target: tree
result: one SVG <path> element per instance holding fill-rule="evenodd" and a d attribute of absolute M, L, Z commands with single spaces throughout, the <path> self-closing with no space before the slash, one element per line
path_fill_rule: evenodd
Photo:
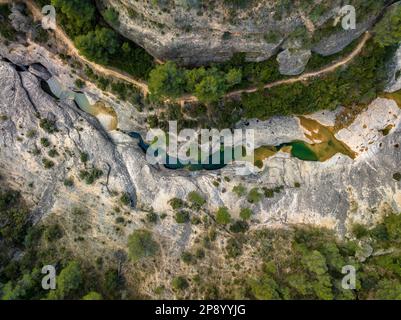
<path fill-rule="evenodd" d="M 91 31 L 85 35 L 82 35 L 75 38 L 75 43 L 80 52 L 88 58 L 102 64 L 108 64 L 113 55 L 117 53 L 117 52 L 120 47 L 120 42 L 117 35 L 113 30 L 106 28 L 98 28 L 94 31 Z"/>
<path fill-rule="evenodd" d="M 195 94 L 200 101 L 207 104 L 218 101 L 224 94 L 226 90 L 226 87 L 224 79 L 218 75 L 209 75 L 203 79 L 200 83 L 195 86 Z"/>
<path fill-rule="evenodd" d="M 253 214 L 253 211 L 251 209 L 247 208 L 242 208 L 240 212 L 240 215 L 241 219 L 245 220 L 249 220 Z"/>
<path fill-rule="evenodd" d="M 384 224 L 385 226 L 390 240 L 400 240 L 401 238 L 401 215 L 391 214 L 384 219 Z"/>
<path fill-rule="evenodd" d="M 375 42 L 382 46 L 382 47 L 391 46 L 399 43 L 401 39 L 401 6 L 397 4 L 397 6 L 388 12 L 386 14 L 382 20 L 376 25 L 375 30 Z"/>
<path fill-rule="evenodd" d="M 147 230 L 135 230 L 129 237 L 128 241 L 129 257 L 135 262 L 154 256 L 159 250 L 159 246 L 157 242 L 153 240 L 151 232 Z"/>
<path fill-rule="evenodd" d="M 254 279 L 250 281 L 250 285 L 252 292 L 256 299 L 261 300 L 275 300 L 280 299 L 280 297 L 278 291 L 278 287 L 277 283 L 266 275 L 264 275 L 258 279 Z"/>
<path fill-rule="evenodd" d="M 119 23 L 119 13 L 113 8 L 107 8 L 103 13 L 103 15 L 105 19 L 109 24 L 114 25 L 118 25 Z"/>
<path fill-rule="evenodd" d="M 56 299 L 59 300 L 65 299 L 72 296 L 79 288 L 82 283 L 81 269 L 78 262 L 74 261 L 68 263 L 68 264 L 60 273 L 57 279 L 57 290 L 49 292 L 49 299 L 54 300 Z"/>
<path fill-rule="evenodd" d="M 172 281 L 172 287 L 176 290 L 182 291 L 183 290 L 187 289 L 189 286 L 188 281 L 183 277 L 181 276 L 177 276 L 179 277 L 175 277 Z"/>
<path fill-rule="evenodd" d="M 91 0 L 51 0 L 52 5 L 56 7 L 62 14 L 62 23 L 68 32 L 74 36 L 87 33 L 92 29 L 95 19 L 95 6 Z"/>
<path fill-rule="evenodd" d="M 200 67 L 200 68 L 193 69 L 185 72 L 186 86 L 186 91 L 190 92 L 194 92 L 195 90 L 196 85 L 200 83 L 208 74 L 208 73 L 204 67 Z"/>
<path fill-rule="evenodd" d="M 225 79 L 226 83 L 228 87 L 232 87 L 236 85 L 241 83 L 242 79 L 242 71 L 239 69 L 232 69 L 226 74 Z"/>
<path fill-rule="evenodd" d="M 149 85 L 149 89 L 152 94 L 157 98 L 168 97 L 176 98 L 183 94 L 184 90 L 185 83 L 184 76 L 182 70 L 178 69 L 174 62 L 170 61 L 166 63 L 158 66 L 150 72 Z"/>
<path fill-rule="evenodd" d="M 400 282 L 395 280 L 383 279 L 378 283 L 377 290 L 375 295 L 376 299 L 383 300 L 401 300 L 401 284 Z"/>
<path fill-rule="evenodd" d="M 231 217 L 229 212 L 227 208 L 226 207 L 223 207 L 219 208 L 216 214 L 216 221 L 218 224 L 225 225 L 229 224 L 231 221 Z"/>

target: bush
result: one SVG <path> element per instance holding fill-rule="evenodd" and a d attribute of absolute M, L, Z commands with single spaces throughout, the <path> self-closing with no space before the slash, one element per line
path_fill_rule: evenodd
<path fill-rule="evenodd" d="M 89 59 L 102 64 L 108 64 L 113 56 L 117 53 L 121 45 L 118 38 L 117 34 L 113 30 L 106 28 L 98 28 L 94 31 L 91 31 L 84 35 L 77 36 L 75 39 L 75 44 L 79 51 L 85 56 Z"/>
<path fill-rule="evenodd" d="M 187 279 L 181 276 L 177 276 L 179 277 L 175 277 L 172 281 L 172 285 L 173 289 L 178 290 L 176 291 L 181 291 L 186 290 L 189 286 Z"/>
<path fill-rule="evenodd" d="M 172 208 L 173 209 L 175 210 L 183 208 L 185 204 L 183 200 L 178 198 L 174 198 L 170 200 L 169 203 Z"/>
<path fill-rule="evenodd" d="M 242 243 L 233 238 L 230 238 L 227 242 L 226 248 L 227 254 L 229 258 L 235 258 L 239 257 L 242 253 Z"/>
<path fill-rule="evenodd" d="M 40 127 L 46 132 L 50 134 L 54 133 L 58 131 L 55 121 L 54 121 L 47 119 L 42 119 L 40 122 Z"/>
<path fill-rule="evenodd" d="M 47 227 L 46 228 L 44 232 L 44 237 L 50 242 L 52 242 L 62 238 L 63 236 L 63 231 L 59 225 L 58 224 L 54 224 Z"/>
<path fill-rule="evenodd" d="M 247 201 L 250 203 L 256 203 L 262 200 L 262 194 L 260 193 L 258 188 L 252 188 L 247 197 Z"/>
<path fill-rule="evenodd" d="M 158 222 L 159 216 L 154 212 L 149 212 L 148 214 L 147 212 L 146 219 L 148 223 L 151 223 L 156 224 Z"/>
<path fill-rule="evenodd" d="M 114 26 L 118 25 L 119 23 L 119 13 L 112 8 L 108 8 L 108 9 L 104 11 L 103 15 L 106 21 L 110 24 Z"/>
<path fill-rule="evenodd" d="M 170 61 L 164 64 L 160 65 L 150 72 L 149 83 L 149 89 L 154 96 L 158 98 L 169 97 L 176 98 L 183 94 L 185 85 L 183 77 L 183 72 L 177 68 L 177 66 L 172 62 Z"/>
<path fill-rule="evenodd" d="M 229 212 L 227 208 L 225 207 L 220 207 L 216 214 L 216 221 L 218 224 L 225 225 L 229 224 L 231 221 L 231 217 Z"/>
<path fill-rule="evenodd" d="M 68 178 L 64 180 L 64 186 L 69 187 L 73 187 L 74 185 L 74 180 L 72 178 Z"/>
<path fill-rule="evenodd" d="M 397 181 L 401 181 L 401 173 L 399 172 L 395 173 L 394 172 L 393 179 Z"/>
<path fill-rule="evenodd" d="M 155 256 L 159 249 L 158 243 L 154 241 L 151 232 L 144 230 L 136 230 L 129 236 L 128 243 L 129 257 L 135 262 L 141 261 L 141 260 Z"/>
<path fill-rule="evenodd" d="M 243 233 L 247 231 L 248 231 L 249 227 L 248 223 L 247 223 L 244 221 L 235 221 L 230 227 L 230 231 L 234 233 Z"/>
<path fill-rule="evenodd" d="M 54 167 L 55 163 L 52 161 L 46 158 L 43 158 L 42 161 L 43 164 L 45 169 L 50 169 Z"/>
<path fill-rule="evenodd" d="M 67 299 L 73 296 L 81 286 L 83 280 L 82 278 L 81 269 L 79 263 L 75 261 L 71 261 L 61 272 L 57 279 L 57 290 L 49 292 L 49 299 Z"/>
<path fill-rule="evenodd" d="M 184 211 L 181 211 L 176 213 L 175 218 L 176 222 L 180 224 L 188 223 L 190 220 L 190 216 L 188 212 Z"/>
<path fill-rule="evenodd" d="M 245 220 L 249 220 L 253 214 L 253 211 L 251 209 L 247 208 L 242 208 L 240 212 L 240 215 L 241 219 Z"/>
<path fill-rule="evenodd" d="M 81 180 L 85 180 L 86 184 L 91 185 L 103 175 L 103 172 L 100 170 L 96 168 L 93 168 L 89 171 L 84 170 L 80 171 L 80 172 L 79 176 Z"/>
<path fill-rule="evenodd" d="M 375 27 L 375 36 L 374 41 L 383 47 L 398 44 L 401 37 L 401 6 L 397 5 L 390 10 L 386 13 L 384 17 Z"/>
<path fill-rule="evenodd" d="M 48 147 L 51 145 L 49 140 L 46 138 L 41 138 L 40 142 L 42 146 L 47 148 Z"/>
<path fill-rule="evenodd" d="M 245 195 L 247 191 L 245 187 L 241 184 L 237 186 L 236 185 L 233 189 L 233 192 L 237 194 L 238 197 L 241 197 Z"/>
<path fill-rule="evenodd" d="M 198 193 L 194 191 L 192 192 L 190 192 L 188 196 L 188 200 L 192 205 L 194 208 L 199 209 L 206 203 L 206 200 Z"/>
<path fill-rule="evenodd" d="M 127 193 L 123 193 L 121 197 L 120 196 L 120 201 L 122 205 L 127 206 L 131 205 L 131 199 L 129 194 Z"/>
<path fill-rule="evenodd" d="M 194 256 L 189 252 L 183 252 L 181 256 L 181 260 L 185 263 L 187 264 L 191 264 L 195 262 Z"/>

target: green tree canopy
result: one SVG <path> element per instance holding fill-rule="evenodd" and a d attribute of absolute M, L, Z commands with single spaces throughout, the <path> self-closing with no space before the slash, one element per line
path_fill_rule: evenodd
<path fill-rule="evenodd" d="M 223 207 L 219 208 L 216 214 L 216 221 L 218 224 L 225 225 L 229 224 L 231 221 L 231 217 L 229 212 L 227 208 L 226 207 Z"/>
<path fill-rule="evenodd" d="M 157 98 L 166 97 L 170 97 L 174 98 L 178 97 L 183 94 L 184 90 L 185 82 L 182 70 L 178 69 L 175 63 L 170 61 L 162 65 L 157 66 L 155 69 L 150 72 L 149 85 L 149 89 L 152 94 Z"/>
<path fill-rule="evenodd" d="M 159 248 L 158 243 L 154 240 L 150 231 L 146 230 L 135 230 L 129 237 L 128 241 L 129 257 L 135 262 L 139 261 L 146 258 L 152 257 L 158 252 Z"/>
<path fill-rule="evenodd" d="M 110 60 L 113 55 L 116 54 L 120 47 L 120 42 L 117 34 L 113 30 L 106 28 L 98 28 L 94 31 L 91 31 L 85 35 L 81 35 L 75 38 L 75 43 L 80 52 L 88 58 L 102 64 L 107 64 Z"/>
<path fill-rule="evenodd" d="M 61 19 L 63 26 L 68 30 L 66 31 L 70 33 L 74 36 L 81 34 L 85 34 L 91 30 L 92 30 L 95 20 L 95 6 L 91 0 L 51 0 L 52 5 L 62 13 Z"/>
<path fill-rule="evenodd" d="M 401 5 L 396 5 L 393 9 L 386 13 L 383 19 L 376 25 L 374 30 L 376 34 L 375 35 L 375 40 L 379 45 L 383 47 L 390 46 L 397 44 L 401 41 Z"/>

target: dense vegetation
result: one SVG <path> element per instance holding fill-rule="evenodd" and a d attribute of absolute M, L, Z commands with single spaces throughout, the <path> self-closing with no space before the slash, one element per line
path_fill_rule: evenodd
<path fill-rule="evenodd" d="M 362 242 L 348 240 L 340 241 L 330 231 L 312 228 L 298 228 L 291 232 L 282 232 L 262 231 L 258 232 L 251 244 L 258 243 L 262 258 L 264 262 L 262 273 L 257 277 L 252 277 L 246 281 L 248 287 L 244 289 L 243 295 L 259 299 L 401 299 L 400 245 L 401 235 L 401 216 L 392 214 L 385 218 L 382 223 L 371 229 L 358 225 L 354 225 L 354 235 Z M 344 276 L 342 269 L 345 265 L 350 265 L 356 268 L 356 290 L 344 290 L 340 284 Z M 373 247 L 373 256 L 369 250 L 368 246 Z"/>
<path fill-rule="evenodd" d="M 11 12 L 7 4 L 0 4 L 0 35 L 6 39 L 7 41 L 11 41 L 15 39 L 16 33 L 16 32 L 9 21 L 8 17 L 11 13 Z"/>
<path fill-rule="evenodd" d="M 350 106 L 354 104 L 364 104 L 368 103 L 374 99 L 382 89 L 383 81 L 385 76 L 384 67 L 389 50 L 375 46 L 371 42 L 362 53 L 350 66 L 345 69 L 340 69 L 322 79 L 318 79 L 305 83 L 299 83 L 284 85 L 252 94 L 248 94 L 244 95 L 242 101 L 244 112 L 246 118 L 254 118 L 265 119 L 274 115 L 305 114 L 323 109 L 327 109 L 331 110 L 340 105 L 346 106 Z"/>
<path fill-rule="evenodd" d="M 375 40 L 379 45 L 384 46 L 389 46 L 398 44 L 401 38 L 401 5 L 398 4 L 386 13 L 384 17 L 375 27 L 375 31 L 376 35 Z"/>
<path fill-rule="evenodd" d="M 142 48 L 131 41 L 124 38 L 112 29 L 108 24 L 117 25 L 118 18 L 115 12 L 109 8 L 104 11 L 105 21 L 97 10 L 94 0 L 51 0 L 52 5 L 57 9 L 59 21 L 67 33 L 73 40 L 76 46 L 83 55 L 95 62 L 109 66 L 115 67 L 132 75 L 138 78 L 147 79 L 150 71 L 153 67 L 153 58 Z M 47 1 L 37 0 L 41 6 Z"/>
<path fill-rule="evenodd" d="M 92 264 L 87 261 L 80 261 L 64 247 L 62 239 L 64 235 L 62 228 L 57 224 L 46 224 L 32 225 L 32 215 L 18 192 L 8 189 L 0 189 L 0 299 L 5 300 L 36 299 L 83 299 L 87 300 L 96 299 L 114 299 L 120 297 L 120 292 L 123 288 L 123 281 L 116 269 L 110 268 L 104 269 L 100 260 Z M 55 265 L 57 272 L 57 289 L 53 291 L 42 290 L 41 280 L 45 275 L 41 273 L 42 267 L 48 265 Z"/>

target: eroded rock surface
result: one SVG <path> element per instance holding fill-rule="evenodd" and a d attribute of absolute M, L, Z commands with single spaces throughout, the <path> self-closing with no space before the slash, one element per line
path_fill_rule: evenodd
<path fill-rule="evenodd" d="M 119 14 L 119 24 L 114 26 L 120 32 L 142 46 L 158 59 L 165 60 L 173 60 L 185 65 L 200 65 L 225 61 L 231 58 L 234 53 L 239 52 L 246 53 L 248 61 L 263 61 L 276 54 L 280 48 L 287 49 L 286 40 L 295 32 L 300 36 L 296 39 L 306 49 L 311 48 L 308 38 L 313 38 L 312 45 L 314 51 L 323 55 L 331 55 L 341 51 L 370 27 L 380 11 L 380 6 L 384 7 L 384 3 L 380 2 L 374 10 L 357 8 L 357 12 L 366 11 L 364 15 L 367 19 L 358 20 L 356 30 L 344 30 L 340 27 L 331 27 L 342 5 L 342 1 L 336 0 L 328 2 L 320 1 L 306 5 L 302 2 L 289 5 L 282 1 L 249 1 L 248 5 L 237 8 L 221 1 L 177 0 L 140 2 L 132 0 L 99 0 L 98 3 L 102 10 L 106 8 L 114 8 Z M 365 3 L 357 1 L 363 8 Z"/>

